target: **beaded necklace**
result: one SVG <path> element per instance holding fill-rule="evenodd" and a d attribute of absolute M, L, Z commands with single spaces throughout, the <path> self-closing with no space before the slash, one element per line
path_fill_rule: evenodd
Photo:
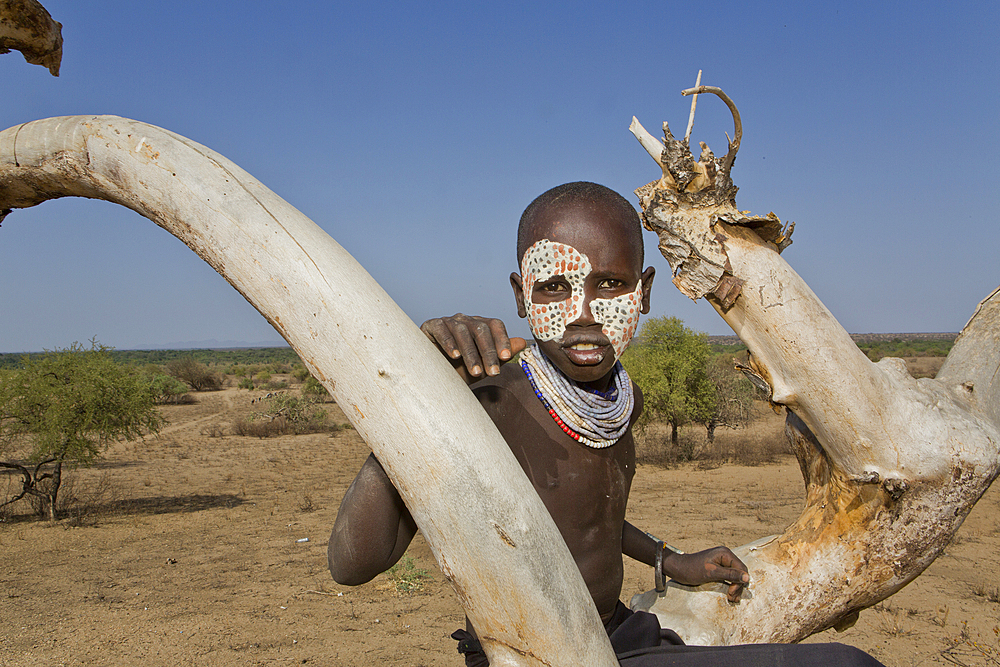
<path fill-rule="evenodd" d="M 566 376 L 533 344 L 520 353 L 520 363 L 536 395 L 557 424 L 568 436 L 592 448 L 604 448 L 613 445 L 627 430 L 634 405 L 631 380 L 619 361 L 614 365 L 612 386 L 608 391 L 602 392 L 582 386 Z"/>

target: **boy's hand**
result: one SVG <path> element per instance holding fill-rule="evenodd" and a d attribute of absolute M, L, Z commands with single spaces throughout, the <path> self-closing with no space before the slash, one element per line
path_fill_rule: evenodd
<path fill-rule="evenodd" d="M 741 560 L 728 548 L 720 546 L 700 552 L 688 554 L 666 553 L 663 562 L 664 574 L 682 584 L 693 586 L 711 582 L 722 582 L 729 583 L 728 598 L 730 602 L 738 602 L 745 586 L 750 580 L 747 568 Z"/>
<path fill-rule="evenodd" d="M 459 313 L 451 317 L 431 319 L 423 323 L 420 328 L 438 347 L 452 363 L 461 377 L 469 384 L 484 377 L 484 372 L 490 376 L 499 374 L 501 364 L 511 359 L 526 346 L 525 340 L 519 337 L 509 338 L 503 322 L 498 319 L 469 316 Z"/>

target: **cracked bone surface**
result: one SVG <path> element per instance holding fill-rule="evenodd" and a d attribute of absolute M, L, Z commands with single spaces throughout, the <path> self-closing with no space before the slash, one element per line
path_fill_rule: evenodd
<path fill-rule="evenodd" d="M 727 604 L 723 586 L 693 588 L 671 585 L 661 599 L 653 591 L 635 597 L 632 605 L 656 612 L 663 626 L 673 628 L 690 643 L 723 644 L 796 641 L 827 628 L 849 624 L 858 612 L 893 594 L 923 571 L 938 556 L 1000 470 L 1000 292 L 987 297 L 963 331 L 936 379 L 912 379 L 899 358 L 871 363 L 827 309 L 779 253 L 790 242 L 775 215 L 754 219 L 736 209 L 736 188 L 721 160 L 709 157 L 717 171 L 710 184 L 696 192 L 687 191 L 683 178 L 694 171 L 690 150 L 667 132 L 658 164 L 675 182 L 662 178 L 638 190 L 646 227 L 660 234 L 660 247 L 675 273 L 674 284 L 691 298 L 705 297 L 750 349 L 752 370 L 770 386 L 772 401 L 788 409 L 787 429 L 805 479 L 807 501 L 800 517 L 783 533 L 734 549 L 750 569 L 752 583 L 740 604 Z M 738 294 L 721 288 L 738 284 Z M 638 137 L 648 151 L 650 137 Z"/>
<path fill-rule="evenodd" d="M 503 439 L 471 393 L 443 357 L 365 270 L 322 229 L 229 160 L 205 147 L 160 128 L 113 116 L 54 118 L 25 124 L 0 132 L 0 215 L 57 197 L 78 196 L 108 200 L 131 208 L 179 238 L 228 280 L 275 327 L 332 394 L 385 467 L 426 538 L 444 574 L 450 579 L 495 666 L 577 665 L 576 656 L 588 655 L 588 665 L 611 666 L 617 663 L 590 594 L 558 530 Z"/>

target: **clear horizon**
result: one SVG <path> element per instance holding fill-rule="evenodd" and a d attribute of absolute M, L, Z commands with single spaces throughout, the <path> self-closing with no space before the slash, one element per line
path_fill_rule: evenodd
<path fill-rule="evenodd" d="M 528 334 L 514 309 L 507 276 L 515 268 L 514 235 L 520 212 L 537 194 L 564 181 L 590 180 L 606 184 L 636 203 L 632 190 L 657 177 L 657 168 L 626 130 L 633 114 L 652 132 L 666 119 L 676 134 L 684 131 L 690 101 L 679 95 L 703 69 L 703 83 L 720 86 L 735 100 L 742 114 L 745 138 L 733 172 L 740 208 L 797 222 L 793 244 L 783 254 L 849 332 L 957 332 L 1000 281 L 994 257 L 999 139 L 994 129 L 999 93 L 994 27 L 1000 23 L 1000 6 L 990 3 L 886 5 L 860 4 L 812 6 L 789 2 L 668 7 L 660 3 L 515 3 L 482 7 L 458 3 L 300 3 L 293 12 L 260 2 L 97 3 L 42 2 L 64 29 L 64 59 L 59 79 L 14 53 L 0 57 L 0 73 L 9 92 L 0 111 L 0 129 L 49 116 L 106 113 L 135 118 L 182 134 L 227 156 L 317 222 L 356 257 L 414 321 L 460 312 L 499 316 L 515 336 Z M 66 198 L 9 214 L 0 227 L 0 349 L 12 352 L 58 348 L 93 338 L 118 349 L 147 349 L 175 341 L 264 341 L 281 338 L 232 287 L 178 240 L 125 208 L 102 202 Z M 691 328 L 717 336 L 732 333 L 706 302 L 692 303 L 670 285 L 670 271 L 648 232 L 646 262 L 657 268 L 652 315 L 677 315 Z M 693 136 L 719 152 L 733 123 L 721 101 L 701 98 Z"/>

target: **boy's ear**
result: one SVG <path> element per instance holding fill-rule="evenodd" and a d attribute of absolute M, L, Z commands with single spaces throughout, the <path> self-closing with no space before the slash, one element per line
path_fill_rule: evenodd
<path fill-rule="evenodd" d="M 521 275 L 513 271 L 510 276 L 510 281 L 514 294 L 517 307 L 518 316 L 524 319 L 527 315 L 525 304 L 523 288 Z"/>
<path fill-rule="evenodd" d="M 650 297 L 651 289 L 655 273 L 655 268 L 651 266 L 646 268 L 641 277 L 642 289 L 642 297 L 640 307 L 640 313 L 647 314 L 650 310 Z"/>

